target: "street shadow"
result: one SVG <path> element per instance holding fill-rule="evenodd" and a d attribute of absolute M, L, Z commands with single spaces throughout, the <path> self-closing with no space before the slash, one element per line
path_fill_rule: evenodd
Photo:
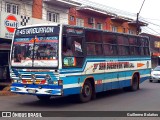
<path fill-rule="evenodd" d="M 46 108 L 51 107 L 53 107 L 57 108 L 58 107 L 59 108 L 73 105 L 77 103 L 79 103 L 75 100 L 74 96 L 60 97 L 56 97 L 49 99 L 51 100 L 42 101 L 37 98 L 36 97 L 35 95 L 35 101 L 33 101 L 21 103 L 21 105 L 27 106 L 31 106 L 34 107 L 32 106 L 37 107 L 48 107 Z"/>
<path fill-rule="evenodd" d="M 103 92 L 97 93 L 96 95 L 96 99 L 89 101 L 91 102 L 85 103 L 80 103 L 77 98 L 76 96 L 72 96 L 62 97 L 51 98 L 51 99 L 46 101 L 42 101 L 38 100 L 39 99 L 35 97 L 35 100 L 33 101 L 26 102 L 20 103 L 20 105 L 25 106 L 40 107 L 55 108 L 64 108 L 68 106 L 74 106 L 80 104 L 95 104 L 100 100 L 107 99 L 117 95 L 128 93 L 126 92 L 122 89 L 114 89 L 116 90 L 111 90 Z"/>
<path fill-rule="evenodd" d="M 101 99 L 105 99 L 110 98 L 114 96 L 115 96 L 127 93 L 127 92 L 122 89 L 112 89 L 114 90 L 110 90 L 98 93 L 96 96 L 96 97 L 97 100 Z"/>

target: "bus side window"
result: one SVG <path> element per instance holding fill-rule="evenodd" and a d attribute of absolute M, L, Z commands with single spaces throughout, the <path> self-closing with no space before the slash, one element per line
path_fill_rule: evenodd
<path fill-rule="evenodd" d="M 87 46 L 87 55 L 95 55 L 96 54 L 95 49 L 95 45 L 93 44 L 88 43 Z"/>
<path fill-rule="evenodd" d="M 66 67 L 81 67 L 83 63 L 84 55 L 83 47 L 82 40 L 83 42 L 83 37 L 79 36 L 71 36 L 67 37 L 63 37 L 62 43 L 63 59 L 63 65 Z M 71 60 L 74 61 L 74 63 L 70 64 L 69 65 L 67 61 L 70 61 L 68 60 L 72 61 Z"/>
<path fill-rule="evenodd" d="M 73 45 L 71 44 L 72 42 L 68 40 L 71 40 L 66 38 L 68 37 L 64 36 L 63 36 L 62 45 L 62 54 L 65 56 L 73 56 L 73 52 L 71 46 Z"/>

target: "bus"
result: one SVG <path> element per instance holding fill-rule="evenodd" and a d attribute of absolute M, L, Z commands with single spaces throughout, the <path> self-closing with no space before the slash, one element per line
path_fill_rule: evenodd
<path fill-rule="evenodd" d="M 59 24 L 46 24 L 42 25 L 33 25 L 22 27 L 17 28 L 13 37 L 10 58 L 10 75 L 12 79 L 11 92 L 19 94 L 24 94 L 33 95 L 37 96 L 39 100 L 48 100 L 54 96 L 63 96 L 76 95 L 78 99 L 82 102 L 87 102 L 95 98 L 96 93 L 110 90 L 115 89 L 119 89 L 123 88 L 127 90 L 135 91 L 139 89 L 139 84 L 146 80 L 150 78 L 151 67 L 150 46 L 149 48 L 150 43 L 148 37 L 106 31 L 88 28 L 67 25 Z"/>

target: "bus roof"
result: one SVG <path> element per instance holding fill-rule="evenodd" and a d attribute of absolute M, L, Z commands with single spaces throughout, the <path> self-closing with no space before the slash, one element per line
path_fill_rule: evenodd
<path fill-rule="evenodd" d="M 148 38 L 148 36 L 137 35 L 125 33 L 115 32 L 110 31 L 106 30 L 102 30 L 94 28 L 90 28 L 84 27 L 73 25 L 64 24 L 54 23 L 45 23 L 41 24 L 35 24 L 23 26 L 18 27 L 17 29 L 20 29 L 30 27 L 34 27 L 38 26 L 36 27 L 41 26 L 60 26 L 60 25 L 68 27 L 77 28 L 86 30 L 90 31 L 88 30 L 94 31 L 92 30 L 96 31 L 107 32 L 112 34 L 116 33 L 118 36 L 118 34 L 121 35 L 127 35 L 135 37 L 144 37 Z"/>
<path fill-rule="evenodd" d="M 20 29 L 30 27 L 43 26 L 59 26 L 61 24 L 53 23 L 45 23 L 43 24 L 35 24 L 23 26 L 18 27 L 17 29 Z"/>

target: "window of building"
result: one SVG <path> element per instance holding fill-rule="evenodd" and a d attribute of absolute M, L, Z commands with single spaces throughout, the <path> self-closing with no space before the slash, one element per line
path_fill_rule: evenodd
<path fill-rule="evenodd" d="M 118 27 L 114 26 L 112 26 L 112 31 L 114 32 L 118 32 Z"/>
<path fill-rule="evenodd" d="M 123 33 L 127 32 L 126 31 L 126 28 L 123 28 Z"/>
<path fill-rule="evenodd" d="M 57 22 L 55 23 L 59 22 L 59 13 L 56 13 L 48 11 L 47 14 L 47 19 L 48 21 Z"/>
<path fill-rule="evenodd" d="M 74 21 L 74 16 L 71 15 L 70 17 L 70 21 Z"/>
<path fill-rule="evenodd" d="M 11 3 L 6 3 L 5 11 L 8 13 L 10 13 L 18 15 L 19 13 L 19 5 Z"/>
<path fill-rule="evenodd" d="M 135 34 L 135 31 L 130 29 L 128 31 L 129 34 Z"/>
<path fill-rule="evenodd" d="M 76 25 L 82 27 L 84 27 L 84 20 L 79 18 L 76 18 Z"/>
<path fill-rule="evenodd" d="M 97 29 L 98 29 L 102 30 L 103 24 L 101 23 L 97 23 Z"/>

